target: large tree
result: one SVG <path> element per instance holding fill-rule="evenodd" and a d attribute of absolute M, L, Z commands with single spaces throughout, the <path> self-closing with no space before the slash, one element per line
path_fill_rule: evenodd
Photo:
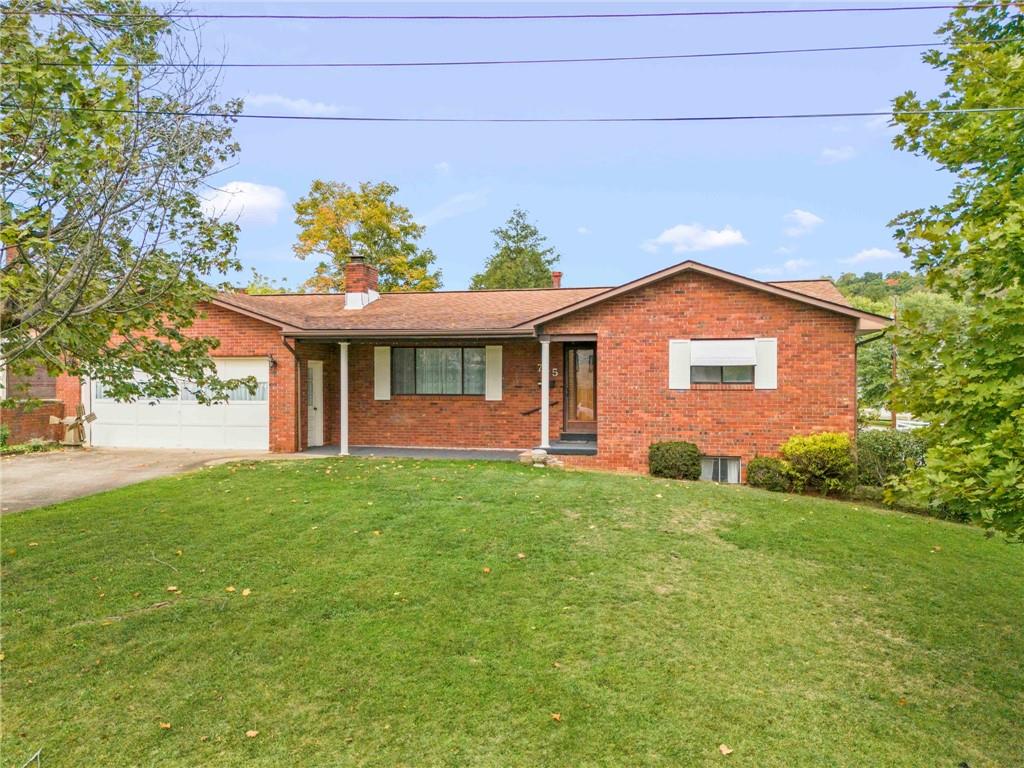
<path fill-rule="evenodd" d="M 219 399 L 234 382 L 217 382 L 208 355 L 216 340 L 188 337 L 181 331 L 194 321 L 197 303 L 211 295 L 207 281 L 239 266 L 234 258 L 236 226 L 207 217 L 197 191 L 237 150 L 230 129 L 241 103 L 218 106 L 214 99 L 216 84 L 200 69 L 187 66 L 198 54 L 193 33 L 136 0 L 16 0 L 7 4 L 0 20 L 0 187 L 0 241 L 7 247 L 0 268 L 0 322 L 4 328 L 1 355 L 10 369 L 24 371 L 43 365 L 51 371 L 98 378 L 113 397 L 166 396 L 176 391 L 178 379 L 197 380 L 199 400 Z M 211 117 L 185 116 L 189 112 L 204 112 Z"/>
<path fill-rule="evenodd" d="M 492 231 L 495 237 L 494 251 L 485 264 L 483 271 L 473 276 L 470 285 L 471 290 L 534 288 L 550 287 L 552 283 L 551 268 L 560 258 L 555 249 L 546 245 L 547 240 L 529 220 L 527 212 L 519 208 L 515 208 L 506 223 Z"/>
<path fill-rule="evenodd" d="M 399 188 L 386 182 L 362 182 L 357 191 L 342 182 L 314 180 L 308 194 L 295 204 L 296 222 L 300 229 L 294 252 L 301 260 L 314 255 L 324 258 L 316 267 L 314 275 L 305 282 L 303 287 L 314 292 L 340 292 L 345 290 L 345 266 L 353 255 L 361 255 L 378 270 L 381 291 L 433 291 L 441 286 L 441 271 L 433 268 L 436 257 L 430 249 L 420 249 L 418 243 L 426 228 L 415 222 L 409 209 L 394 200 Z"/>
<path fill-rule="evenodd" d="M 972 111 L 1024 106 L 1024 19 L 1018 5 L 1000 1 L 991 6 L 959 6 L 939 31 L 947 47 L 925 53 L 925 61 L 945 73 L 945 88 L 937 97 L 924 101 L 911 91 L 894 100 L 895 122 L 901 130 L 894 140 L 897 148 L 930 158 L 953 175 L 954 185 L 947 201 L 901 214 L 892 222 L 900 247 L 926 275 L 928 285 L 962 303 L 964 309 L 937 322 L 922 311 L 906 310 L 894 335 L 902 365 L 910 369 L 897 395 L 907 409 L 930 421 L 934 439 L 924 468 L 912 474 L 906 490 L 933 505 L 948 505 L 969 511 L 984 524 L 1017 539 L 1024 538 L 1024 111 Z"/>

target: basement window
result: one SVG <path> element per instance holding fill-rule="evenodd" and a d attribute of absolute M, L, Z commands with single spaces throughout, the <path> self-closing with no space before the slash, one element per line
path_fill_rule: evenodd
<path fill-rule="evenodd" d="M 740 459 L 733 457 L 714 457 L 706 456 L 701 459 L 701 480 L 735 484 L 740 482 Z"/>
<path fill-rule="evenodd" d="M 754 377 L 754 365 L 747 365 L 707 366 L 691 366 L 691 383 L 753 383 Z"/>

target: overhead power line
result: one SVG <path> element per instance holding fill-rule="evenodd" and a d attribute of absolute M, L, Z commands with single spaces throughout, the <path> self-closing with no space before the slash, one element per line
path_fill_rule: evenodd
<path fill-rule="evenodd" d="M 475 59 L 440 61 L 373 62 L 299 62 L 295 63 L 279 62 L 142 62 L 138 63 L 122 62 L 100 62 L 91 65 L 106 68 L 124 66 L 148 68 L 332 68 L 417 68 L 496 65 L 527 65 L 654 61 L 800 54 L 947 47 L 951 43 L 937 41 L 920 43 L 876 44 L 840 46 L 715 52 L 639 55 L 518 59 Z M 39 62 L 17 61 L 4 61 L 0 65 L 22 63 L 40 67 L 81 66 L 78 62 L 44 61 Z M 979 43 L 979 45 L 993 45 L 1005 40 Z"/>
<path fill-rule="evenodd" d="M 266 120 L 291 120 L 313 122 L 371 123 L 501 124 L 638 123 L 670 123 L 791 120 L 872 117 L 890 117 L 898 115 L 972 114 L 1024 112 L 1024 106 L 1001 106 L 997 107 L 891 111 L 864 111 L 719 115 L 677 116 L 596 117 L 409 117 L 264 114 L 244 113 L 229 117 L 241 119 Z M 219 118 L 228 117 L 225 113 L 164 110 L 146 110 L 43 106 L 35 108 L 41 111 L 64 112 L 96 112 L 139 115 L 153 115 L 178 117 Z M 15 104 L 5 104 L 4 108 L 20 108 Z"/>
<path fill-rule="evenodd" d="M 30 11 L 3 11 L 9 15 L 31 15 L 76 17 L 147 18 L 154 16 L 177 19 L 304 20 L 362 20 L 379 21 L 394 20 L 427 21 L 556 20 L 739 16 L 886 12 L 932 10 L 949 10 L 961 7 L 958 3 L 921 5 L 746 9 L 636 12 L 574 13 L 556 14 L 414 14 L 408 15 L 386 14 L 333 14 L 201 13 L 172 13 L 68 12 L 56 10 Z M 992 7 L 1000 3 L 978 3 L 964 6 L 973 9 L 982 9 Z"/>

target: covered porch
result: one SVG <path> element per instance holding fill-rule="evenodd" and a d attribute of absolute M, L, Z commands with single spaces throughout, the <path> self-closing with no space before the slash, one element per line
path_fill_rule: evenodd
<path fill-rule="evenodd" d="M 595 335 L 564 336 L 449 337 L 295 338 L 296 377 L 295 426 L 299 450 L 328 455 L 362 455 L 496 459 L 514 458 L 524 450 L 540 448 L 556 455 L 595 455 L 597 450 L 597 343 Z"/>

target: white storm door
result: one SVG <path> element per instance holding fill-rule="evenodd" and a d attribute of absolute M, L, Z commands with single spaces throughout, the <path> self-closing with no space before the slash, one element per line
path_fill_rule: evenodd
<path fill-rule="evenodd" d="M 307 443 L 309 447 L 322 446 L 324 441 L 323 400 L 323 362 L 310 360 L 308 364 L 307 375 Z"/>

